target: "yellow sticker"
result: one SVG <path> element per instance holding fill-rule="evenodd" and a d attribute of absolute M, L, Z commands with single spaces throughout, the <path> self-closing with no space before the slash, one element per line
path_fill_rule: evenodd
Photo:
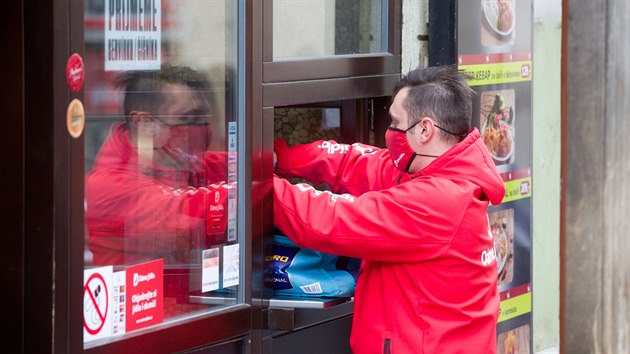
<path fill-rule="evenodd" d="M 520 61 L 516 62 L 509 62 L 491 63 L 467 65 L 460 65 L 459 68 L 460 69 L 471 75 L 472 79 L 467 83 L 471 86 L 490 85 L 494 85 L 506 83 L 512 83 L 530 81 L 532 80 L 532 61 Z"/>
<path fill-rule="evenodd" d="M 529 292 L 522 295 L 517 296 L 513 298 L 507 299 L 500 302 L 500 308 L 499 317 L 497 322 L 499 323 L 512 318 L 525 314 L 532 312 L 532 294 L 533 293 Z"/>
<path fill-rule="evenodd" d="M 74 138 L 80 137 L 84 129 L 85 123 L 85 116 L 84 107 L 81 101 L 77 99 L 73 99 L 68 106 L 67 113 L 67 128 L 70 135 Z"/>
<path fill-rule="evenodd" d="M 504 182 L 505 190 L 505 194 L 502 203 L 510 202 L 516 200 L 527 198 L 531 197 L 532 185 L 532 180 L 531 176 L 523 178 L 512 180 Z"/>

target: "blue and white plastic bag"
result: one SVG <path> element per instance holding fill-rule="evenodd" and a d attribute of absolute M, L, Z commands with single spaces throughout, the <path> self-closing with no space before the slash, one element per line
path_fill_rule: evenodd
<path fill-rule="evenodd" d="M 267 258 L 267 280 L 273 282 L 274 294 L 279 295 L 317 297 L 348 297 L 353 296 L 356 283 L 355 277 L 358 272 L 360 260 L 352 258 L 341 257 L 309 249 L 299 247 L 284 235 L 273 235 L 274 249 L 273 255 Z"/>

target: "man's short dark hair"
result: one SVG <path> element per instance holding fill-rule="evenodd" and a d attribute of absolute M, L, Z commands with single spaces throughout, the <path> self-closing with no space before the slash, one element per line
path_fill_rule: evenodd
<path fill-rule="evenodd" d="M 201 73 L 189 67 L 183 66 L 175 66 L 166 64 L 158 71 L 127 71 L 120 74 L 115 78 L 115 85 L 124 92 L 123 106 L 125 115 L 127 119 L 132 111 L 143 111 L 155 113 L 163 99 L 162 94 L 164 84 L 179 84 L 187 86 L 192 90 L 199 91 L 210 103 L 209 96 L 209 86 L 207 78 Z"/>
<path fill-rule="evenodd" d="M 467 83 L 471 76 L 459 70 L 455 65 L 448 65 L 415 69 L 399 80 L 395 85 L 392 99 L 404 88 L 409 88 L 409 93 L 403 105 L 408 115 L 410 126 L 425 116 L 432 118 L 437 125 L 455 135 L 440 131 L 444 140 L 448 141 L 457 142 L 472 129 L 472 98 L 476 93 Z"/>

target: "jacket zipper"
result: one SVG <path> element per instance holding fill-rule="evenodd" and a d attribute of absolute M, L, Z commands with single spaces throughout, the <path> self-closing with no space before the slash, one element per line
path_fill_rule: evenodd
<path fill-rule="evenodd" d="M 391 341 L 388 337 L 386 340 L 385 338 L 383 350 L 383 354 L 391 354 Z"/>

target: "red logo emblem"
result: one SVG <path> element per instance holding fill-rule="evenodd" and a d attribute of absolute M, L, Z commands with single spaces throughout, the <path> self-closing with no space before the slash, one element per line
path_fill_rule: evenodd
<path fill-rule="evenodd" d="M 82 58 L 78 54 L 74 53 L 70 57 L 67 62 L 66 73 L 67 84 L 72 92 L 78 92 L 82 88 L 84 80 L 85 75 L 84 64 Z"/>

